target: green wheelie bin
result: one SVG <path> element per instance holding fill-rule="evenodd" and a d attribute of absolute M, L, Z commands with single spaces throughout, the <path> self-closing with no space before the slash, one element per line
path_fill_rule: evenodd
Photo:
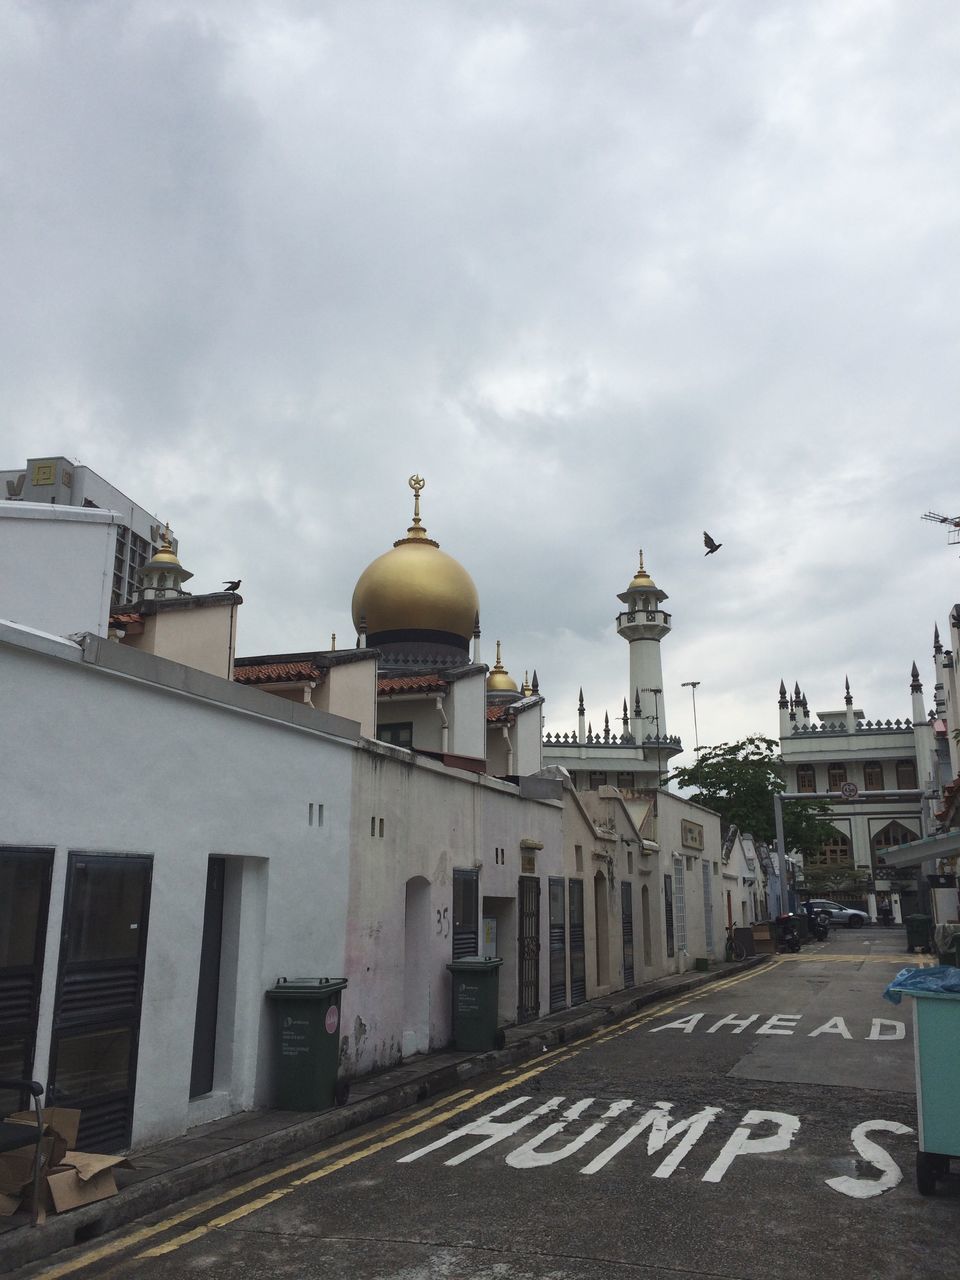
<path fill-rule="evenodd" d="M 905 917 L 905 923 L 907 939 L 907 951 L 911 953 L 917 948 L 924 952 L 929 951 L 931 943 L 932 918 L 927 915 L 915 913 Z"/>
<path fill-rule="evenodd" d="M 935 1195 L 937 1180 L 949 1174 L 951 1158 L 960 1159 L 960 1110 L 956 1103 L 956 1082 L 957 1064 L 960 1060 L 960 974 L 952 965 L 939 967 L 901 970 L 884 994 L 896 1004 L 900 995 L 908 995 L 914 1000 L 914 1038 L 918 1136 L 916 1171 L 917 1188 L 922 1195 Z"/>
<path fill-rule="evenodd" d="M 503 962 L 501 958 L 487 958 L 479 956 L 467 956 L 454 961 L 446 966 L 453 976 L 452 1006 L 453 1040 L 458 1051 L 481 1052 L 503 1047 L 504 1033 L 498 1029 L 499 970 Z"/>
<path fill-rule="evenodd" d="M 323 1110 L 346 1102 L 349 1085 L 338 1081 L 340 1010 L 341 993 L 348 983 L 346 979 L 281 979 L 265 993 L 275 1010 L 274 1029 L 276 1085 L 274 1105 L 283 1110 L 306 1111 Z"/>

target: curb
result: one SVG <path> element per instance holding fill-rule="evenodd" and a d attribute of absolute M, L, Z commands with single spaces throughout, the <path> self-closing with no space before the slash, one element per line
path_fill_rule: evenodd
<path fill-rule="evenodd" d="M 437 1069 L 410 1083 L 392 1086 L 377 1094 L 297 1123 L 120 1189 L 114 1197 L 50 1218 L 39 1228 L 24 1225 L 0 1236 L 0 1273 L 12 1271 L 96 1238 L 212 1186 L 222 1180 L 304 1151 L 309 1147 L 457 1087 L 464 1082 L 538 1057 L 546 1049 L 576 1042 L 600 1028 L 625 1021 L 637 1011 L 766 963 L 770 956 L 757 956 L 728 965 L 723 971 L 692 972 L 682 981 L 665 988 L 642 990 L 627 999 L 589 1009 L 579 1018 L 515 1041 L 502 1049 L 489 1051 Z"/>

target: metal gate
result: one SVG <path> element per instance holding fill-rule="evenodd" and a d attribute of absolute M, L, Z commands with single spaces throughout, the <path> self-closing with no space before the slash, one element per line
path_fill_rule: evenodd
<path fill-rule="evenodd" d="M 520 875 L 518 885 L 518 915 L 519 921 L 518 944 L 518 1024 L 538 1018 L 539 1013 L 539 966 L 540 932 L 539 928 L 540 882 L 538 877 Z"/>
<path fill-rule="evenodd" d="M 48 1102 L 81 1109 L 78 1149 L 96 1152 L 113 1152 L 129 1146 L 133 1108 L 152 865 L 150 857 L 70 853 L 69 858 L 49 1075 Z"/>
<path fill-rule="evenodd" d="M 622 946 L 623 950 L 623 979 L 625 987 L 633 986 L 635 982 L 634 961 L 634 944 L 632 890 L 632 883 L 628 881 L 621 881 Z"/>
<path fill-rule="evenodd" d="M 49 902 L 53 850 L 0 849 L 0 1076 L 12 1079 L 31 1078 L 34 1074 L 33 1063 Z M 9 1110 L 26 1103 L 25 1099 L 4 1098 Z"/>
<path fill-rule="evenodd" d="M 581 1003 L 586 1000 L 586 983 L 583 881 L 578 879 L 570 879 L 568 883 L 569 887 L 570 972 L 570 1002 L 572 1006 Z"/>
<path fill-rule="evenodd" d="M 551 877 L 549 881 L 549 941 L 550 963 L 550 1012 L 565 1008 L 567 995 L 566 968 L 565 886 L 563 878 Z"/>
<path fill-rule="evenodd" d="M 702 866 L 703 894 L 705 925 L 705 943 L 708 954 L 712 955 L 714 950 L 715 942 L 712 893 L 712 870 L 709 862 L 703 861 Z"/>

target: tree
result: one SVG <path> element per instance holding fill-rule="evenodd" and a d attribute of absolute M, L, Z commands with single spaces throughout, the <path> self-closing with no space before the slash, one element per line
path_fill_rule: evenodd
<path fill-rule="evenodd" d="M 694 765 L 675 770 L 668 779 L 694 791 L 691 799 L 719 813 L 725 823 L 734 824 L 760 842 L 772 844 L 775 840 L 774 796 L 785 791 L 783 763 L 775 741 L 762 735 L 752 735 L 738 742 L 703 749 Z M 784 836 L 787 850 L 809 853 L 818 851 L 829 837 L 832 829 L 824 817 L 830 811 L 823 801 L 791 801 L 783 806 Z"/>

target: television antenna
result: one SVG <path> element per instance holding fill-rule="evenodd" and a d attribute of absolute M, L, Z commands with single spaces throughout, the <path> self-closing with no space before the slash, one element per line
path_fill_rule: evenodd
<path fill-rule="evenodd" d="M 923 514 L 921 519 L 950 526 L 948 534 L 948 545 L 955 545 L 960 544 L 960 516 L 951 517 L 943 515 L 939 513 L 929 511 Z"/>

